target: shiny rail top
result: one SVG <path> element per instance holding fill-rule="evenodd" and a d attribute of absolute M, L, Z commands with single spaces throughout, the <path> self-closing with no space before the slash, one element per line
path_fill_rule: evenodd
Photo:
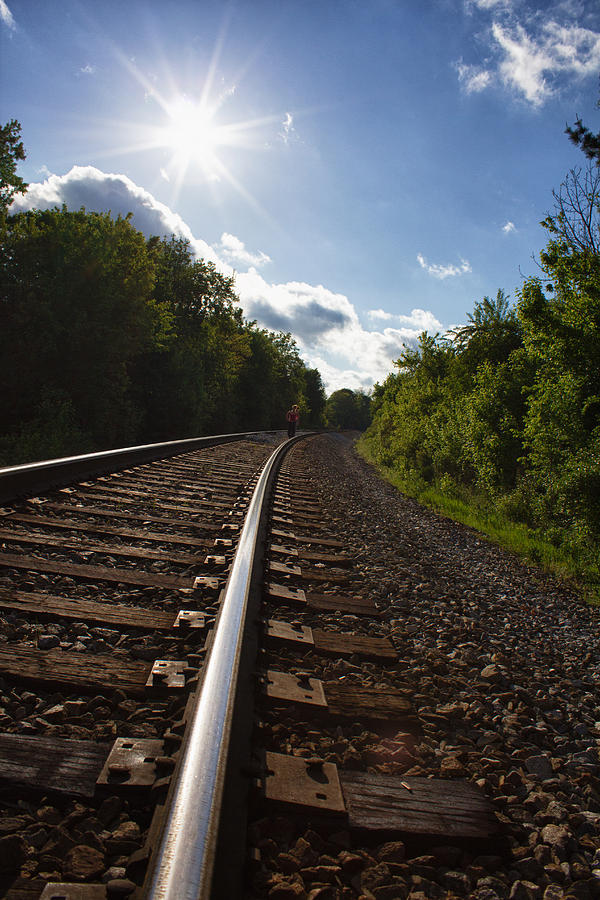
<path fill-rule="evenodd" d="M 262 509 L 271 473 L 291 442 L 286 441 L 269 458 L 260 476 L 250 504 L 225 590 L 212 647 L 185 746 L 148 897 L 152 900 L 198 900 L 210 897 L 212 875 L 238 671 L 240 649 L 243 638 L 254 561 Z"/>

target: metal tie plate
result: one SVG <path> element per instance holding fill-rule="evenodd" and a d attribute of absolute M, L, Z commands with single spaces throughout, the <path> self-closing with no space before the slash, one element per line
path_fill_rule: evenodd
<path fill-rule="evenodd" d="M 327 703 L 321 681 L 304 674 L 291 674 L 268 670 L 265 677 L 263 691 L 271 699 L 304 704 L 327 709 Z"/>
<path fill-rule="evenodd" d="M 164 742 L 160 739 L 117 738 L 100 773 L 96 782 L 97 786 L 113 787 L 117 785 L 124 787 L 151 787 L 157 779 L 156 759 L 165 755 Z"/>
<path fill-rule="evenodd" d="M 305 759 L 266 751 L 265 756 L 266 768 L 263 785 L 264 797 L 268 801 L 301 807 L 330 814 L 346 815 L 346 809 L 336 766 L 319 759 Z"/>
<path fill-rule="evenodd" d="M 221 584 L 218 578 L 207 576 L 199 576 L 194 579 L 193 585 L 193 589 L 196 590 L 202 589 L 210 591 L 219 591 Z"/>
<path fill-rule="evenodd" d="M 272 599 L 280 599 L 290 601 L 304 605 L 307 603 L 307 598 L 304 590 L 291 588 L 286 585 L 268 584 L 266 590 L 267 596 Z"/>
<path fill-rule="evenodd" d="M 181 689 L 185 687 L 186 683 L 185 671 L 188 667 L 187 660 L 156 660 L 153 665 L 150 674 L 146 683 L 147 688 L 155 688 Z"/>
<path fill-rule="evenodd" d="M 275 620 L 267 620 L 267 629 L 266 636 L 270 639 L 294 643 L 300 643 L 313 648 L 314 642 L 312 630 L 309 626 L 296 626 L 283 622 Z"/>
<path fill-rule="evenodd" d="M 289 575 L 302 576 L 302 570 L 297 566 L 290 566 L 274 561 L 270 561 L 268 566 L 270 571 L 275 572 L 282 574 Z"/>
<path fill-rule="evenodd" d="M 185 630 L 192 628 L 197 629 L 203 629 L 206 625 L 206 617 L 204 613 L 199 611 L 183 609 L 179 611 L 174 623 L 174 628 Z"/>
<path fill-rule="evenodd" d="M 223 555 L 212 554 L 205 557 L 204 561 L 204 565 L 213 568 L 223 568 L 227 563 L 227 558 Z"/>

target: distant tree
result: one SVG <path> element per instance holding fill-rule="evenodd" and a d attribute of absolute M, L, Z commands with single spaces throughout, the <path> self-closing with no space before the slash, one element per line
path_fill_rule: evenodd
<path fill-rule="evenodd" d="M 6 215 L 1 233 L 0 304 L 0 466 L 137 442 L 221 432 L 285 428 L 285 409 L 297 402 L 307 427 L 322 424 L 325 399 L 319 371 L 305 367 L 291 334 L 267 332 L 243 319 L 232 278 L 216 271 L 214 264 L 195 257 L 187 241 L 177 238 L 147 240 L 124 218 L 84 211 L 70 212 L 65 208 Z"/>
<path fill-rule="evenodd" d="M 495 301 L 486 295 L 482 301 L 476 303 L 472 314 L 467 314 L 468 324 L 457 328 L 452 331 L 454 345 L 459 354 L 463 354 L 462 361 L 473 373 L 484 360 L 494 363 L 502 363 L 513 350 L 521 345 L 520 327 L 515 310 L 510 306 L 509 299 L 502 290 L 498 290 Z"/>
<path fill-rule="evenodd" d="M 148 254 L 154 262 L 155 276 L 153 294 L 155 302 L 172 327 L 164 346 L 152 346 L 137 362 L 136 380 L 140 393 L 139 403 L 145 411 L 141 434 L 143 440 L 172 439 L 236 428 L 239 422 L 239 395 L 237 385 L 245 360 L 251 352 L 232 278 L 218 273 L 212 263 L 195 257 L 187 240 L 173 236 L 167 238 L 151 237 L 147 243 Z"/>
<path fill-rule="evenodd" d="M 16 174 L 17 160 L 24 160 L 26 156 L 23 143 L 20 139 L 21 125 L 15 118 L 0 128 L 0 220 L 4 219 L 15 194 L 26 192 L 28 185 Z"/>
<path fill-rule="evenodd" d="M 306 369 L 304 373 L 304 389 L 303 391 L 306 402 L 306 412 L 303 416 L 303 420 L 307 426 L 317 427 L 322 427 L 325 421 L 324 414 L 325 414 L 326 398 L 324 389 L 320 373 L 317 369 Z"/>
<path fill-rule="evenodd" d="M 596 165 L 600 166 L 600 132 L 595 134 L 589 130 L 583 123 L 580 117 L 577 118 L 574 126 L 567 126 L 565 132 L 571 141 L 582 150 L 582 151 L 590 160 L 595 161 Z M 600 109 L 600 99 L 596 104 Z"/>
<path fill-rule="evenodd" d="M 444 376 L 453 353 L 452 345 L 444 338 L 440 338 L 439 333 L 432 335 L 425 331 L 419 335 L 416 346 L 404 345 L 402 352 L 398 360 L 394 361 L 394 365 L 399 369 L 401 374 L 409 373 L 436 379 Z"/>
<path fill-rule="evenodd" d="M 364 431 L 371 422 L 370 407 L 370 397 L 362 391 L 354 391 L 344 388 L 332 393 L 327 400 L 325 407 L 325 419 L 328 426 L 338 428 Z"/>
<path fill-rule="evenodd" d="M 571 252 L 581 252 L 595 254 L 600 253 L 600 168 L 589 164 L 585 170 L 572 169 L 558 191 L 553 191 L 555 206 L 554 213 L 547 216 L 541 223 L 552 236 L 553 240 Z"/>

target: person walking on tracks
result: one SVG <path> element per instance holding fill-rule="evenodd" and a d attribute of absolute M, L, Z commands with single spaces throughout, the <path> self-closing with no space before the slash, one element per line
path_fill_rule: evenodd
<path fill-rule="evenodd" d="M 294 436 L 296 432 L 297 425 L 299 420 L 299 408 L 295 403 L 287 413 L 286 417 L 288 424 L 288 437 L 290 438 Z"/>

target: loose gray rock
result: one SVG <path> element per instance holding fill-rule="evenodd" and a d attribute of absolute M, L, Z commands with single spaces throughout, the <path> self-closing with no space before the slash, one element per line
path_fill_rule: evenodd
<path fill-rule="evenodd" d="M 42 650 L 46 650 L 54 648 L 60 646 L 60 639 L 57 635 L 53 634 L 43 634 L 38 636 L 38 648 Z"/>

